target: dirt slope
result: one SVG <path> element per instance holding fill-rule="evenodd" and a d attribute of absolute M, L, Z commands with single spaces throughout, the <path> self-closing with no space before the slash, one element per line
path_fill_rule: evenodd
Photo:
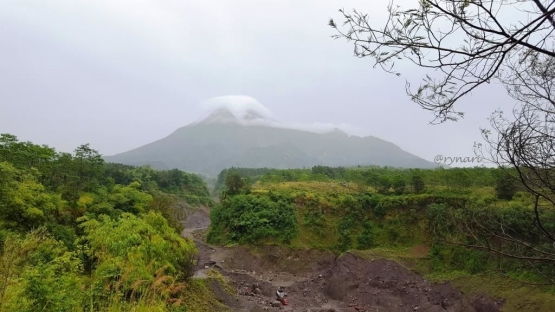
<path fill-rule="evenodd" d="M 504 302 L 481 296 L 468 296 L 454 289 L 448 284 L 434 284 L 393 261 L 383 259 L 370 262 L 349 253 L 340 257 L 328 252 L 316 250 L 295 250 L 278 246 L 265 246 L 252 250 L 240 246 L 227 248 L 206 245 L 203 238 L 205 229 L 209 224 L 208 212 L 203 209 L 190 214 L 185 224 L 190 226 L 182 234 L 194 239 L 199 250 L 196 277 L 204 277 L 209 269 L 219 270 L 228 279 L 231 286 L 237 291 L 233 297 L 220 289 L 215 289 L 216 294 L 234 311 L 360 311 L 376 312 L 395 311 L 410 311 L 487 312 L 495 312 L 500 310 Z M 275 290 L 280 286 L 285 286 L 290 304 L 286 306 L 279 305 L 274 307 Z"/>

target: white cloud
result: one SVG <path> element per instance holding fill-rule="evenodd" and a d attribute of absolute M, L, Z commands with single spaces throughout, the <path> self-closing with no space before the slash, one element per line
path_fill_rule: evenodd
<path fill-rule="evenodd" d="M 210 114 L 221 108 L 227 108 L 238 120 L 245 120 L 245 118 L 250 112 L 254 112 L 259 115 L 267 119 L 272 119 L 272 114 L 270 110 L 255 99 L 249 96 L 241 95 L 228 95 L 226 96 L 221 96 L 208 99 L 201 103 L 201 107 Z"/>
<path fill-rule="evenodd" d="M 345 123 L 338 124 L 330 123 L 314 123 L 284 122 L 276 120 L 273 113 L 266 107 L 254 98 L 246 95 L 226 95 L 212 98 L 202 101 L 200 105 L 205 112 L 203 117 L 192 124 L 196 124 L 204 121 L 215 122 L 233 122 L 248 126 L 265 126 L 278 128 L 291 129 L 319 133 L 326 133 L 338 129 L 351 135 L 363 136 L 367 134 L 367 130 Z M 235 117 L 232 121 L 224 116 L 217 116 L 228 111 Z"/>

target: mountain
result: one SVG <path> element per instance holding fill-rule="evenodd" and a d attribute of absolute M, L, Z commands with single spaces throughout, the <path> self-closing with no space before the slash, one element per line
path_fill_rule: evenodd
<path fill-rule="evenodd" d="M 325 133 L 318 133 L 286 128 L 254 110 L 245 110 L 239 114 L 226 108 L 220 108 L 202 120 L 178 129 L 165 138 L 120 154 L 105 157 L 105 161 L 136 165 L 143 165 L 147 164 L 160 169 L 176 168 L 186 171 L 216 176 L 223 168 L 234 167 L 300 168 L 318 165 L 341 166 L 373 165 L 418 168 L 433 168 L 435 164 L 407 152 L 390 142 L 371 136 L 363 137 L 351 136 L 338 129 Z"/>

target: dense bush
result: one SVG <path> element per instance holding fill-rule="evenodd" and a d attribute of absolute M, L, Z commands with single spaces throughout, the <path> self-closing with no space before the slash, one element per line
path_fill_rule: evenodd
<path fill-rule="evenodd" d="M 362 227 L 364 227 L 362 231 L 357 237 L 358 244 L 357 248 L 360 249 L 368 249 L 374 246 L 373 230 L 372 226 L 370 222 L 364 222 Z"/>
<path fill-rule="evenodd" d="M 91 287 L 96 298 L 95 302 L 101 302 L 115 296 L 121 296 L 121 300 L 128 298 L 129 294 L 133 294 L 133 299 L 156 301 L 160 296 L 167 300 L 171 289 L 178 287 L 188 278 L 193 269 L 193 255 L 197 252 L 193 242 L 182 238 L 171 228 L 160 214 L 151 212 L 140 217 L 125 212 L 119 219 L 113 219 L 107 216 L 102 216 L 98 219 L 85 220 L 81 225 L 85 233 L 82 243 L 85 247 L 87 260 L 91 262 L 93 280 Z M 110 285 L 107 292 L 106 285 Z"/>
<path fill-rule="evenodd" d="M 105 176 L 112 180 L 116 184 L 127 185 L 133 182 L 139 182 L 141 186 L 141 190 L 150 192 L 158 190 L 164 193 L 176 195 L 185 200 L 192 205 L 210 205 L 213 203 L 208 189 L 204 181 L 198 176 L 194 174 L 184 172 L 176 169 L 164 171 L 152 169 L 148 166 L 137 167 L 119 164 L 109 163 L 105 165 Z"/>
<path fill-rule="evenodd" d="M 179 199 L 196 198 L 197 203 L 211 203 L 206 186 L 199 177 L 176 170 L 156 171 L 149 168 L 105 164 L 98 152 L 83 144 L 72 153 L 58 153 L 53 149 L 28 142 L 19 142 L 15 136 L 0 135 L 0 311 L 125 311 L 140 308 L 146 311 L 182 311 L 187 304 L 179 298 L 193 267 L 192 259 L 196 251 L 193 243 L 179 236 L 181 214 L 176 203 Z"/>
<path fill-rule="evenodd" d="M 341 251 L 346 251 L 352 247 L 352 230 L 355 224 L 355 221 L 353 217 L 348 215 L 341 219 L 341 220 L 338 224 L 337 228 L 338 234 L 338 240 L 336 248 Z"/>
<path fill-rule="evenodd" d="M 511 200 L 515 194 L 517 190 L 516 181 L 514 177 L 507 173 L 500 173 L 497 178 L 495 187 L 497 198 L 505 200 Z"/>
<path fill-rule="evenodd" d="M 64 245 L 50 236 L 43 227 L 28 233 L 25 237 L 11 236 L 4 242 L 2 253 L 0 257 L 2 281 L 0 292 L 0 311 L 74 311 L 84 306 L 86 297 L 82 290 L 86 284 L 82 269 L 82 264 L 76 252 L 69 251 Z"/>
<path fill-rule="evenodd" d="M 267 197 L 252 195 L 238 195 L 229 198 L 223 201 L 212 209 L 210 217 L 212 222 L 208 238 L 208 242 L 231 242 L 248 243 L 252 244 L 260 242 L 265 239 L 270 239 L 286 243 L 296 236 L 297 232 L 297 222 L 296 211 L 293 205 L 289 202 L 282 199 L 277 201 L 273 201 Z"/>

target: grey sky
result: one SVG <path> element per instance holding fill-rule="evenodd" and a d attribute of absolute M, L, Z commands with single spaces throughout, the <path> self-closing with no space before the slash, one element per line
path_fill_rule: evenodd
<path fill-rule="evenodd" d="M 410 152 L 430 160 L 437 154 L 448 156 L 472 156 L 472 143 L 480 140 L 479 127 L 488 125 L 487 118 L 494 109 L 512 104 L 501 87 L 490 85 L 475 92 L 458 105 L 468 114 L 462 121 L 435 126 L 427 125 L 433 116 L 410 101 L 405 92 L 405 77 L 417 82 L 422 72 L 410 66 L 400 78 L 372 68 L 372 61 L 352 57 L 352 44 L 329 38 L 334 32 L 327 24 L 329 17 L 339 18 L 338 8 L 355 8 L 369 13 L 378 21 L 385 17 L 388 0 L 359 1 L 259 1 L 177 1 L 97 0 L 93 1 L 3 0 L 0 5 L 0 132 L 16 134 L 20 139 L 48 145 L 67 152 L 83 143 L 88 143 L 106 155 L 122 152 L 164 137 L 176 129 L 198 119 L 204 113 L 198 103 L 208 98 L 227 95 L 247 95 L 255 98 L 270 110 L 277 119 L 291 123 L 324 123 L 343 124 L 355 134 L 376 136 L 391 141 Z"/>

